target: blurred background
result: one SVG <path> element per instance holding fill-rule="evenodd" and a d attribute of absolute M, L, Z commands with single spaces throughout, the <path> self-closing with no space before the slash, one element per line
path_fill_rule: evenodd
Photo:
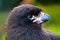
<path fill-rule="evenodd" d="M 60 35 L 60 0 L 0 0 L 0 40 L 5 40 L 6 32 L 7 32 L 7 28 L 6 24 L 7 18 L 11 10 L 15 7 L 22 4 L 28 4 L 26 3 L 31 4 L 32 4 L 39 7 L 40 8 L 46 13 L 48 13 L 51 17 L 51 21 L 44 23 L 44 28 L 45 28 L 54 33 L 57 35 Z"/>

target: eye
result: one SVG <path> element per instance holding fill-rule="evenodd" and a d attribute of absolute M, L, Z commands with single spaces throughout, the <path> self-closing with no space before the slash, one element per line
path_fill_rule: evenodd
<path fill-rule="evenodd" d="M 32 18 L 32 15 L 28 15 L 27 17 L 28 19 Z"/>
<path fill-rule="evenodd" d="M 32 18 L 32 15 L 28 15 L 28 18 Z"/>
<path fill-rule="evenodd" d="M 29 15 L 28 18 L 30 20 L 34 20 L 35 18 L 35 16 L 33 15 Z"/>

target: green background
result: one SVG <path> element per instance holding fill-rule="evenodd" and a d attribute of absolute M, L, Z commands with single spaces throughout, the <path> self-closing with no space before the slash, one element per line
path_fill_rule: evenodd
<path fill-rule="evenodd" d="M 47 13 L 51 16 L 51 20 L 48 22 L 44 23 L 44 28 L 45 28 L 50 31 L 56 34 L 56 35 L 60 35 L 60 1 L 58 0 L 34 0 L 34 1 L 33 5 L 37 6 L 42 9 L 45 13 Z M 25 0 L 0 0 L 0 40 L 5 40 L 5 38 L 7 30 L 6 23 L 8 16 L 10 12 L 14 7 L 18 5 L 23 1 Z"/>

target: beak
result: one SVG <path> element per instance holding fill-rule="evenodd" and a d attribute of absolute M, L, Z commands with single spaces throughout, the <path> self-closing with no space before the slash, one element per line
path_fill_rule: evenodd
<path fill-rule="evenodd" d="M 49 15 L 45 13 L 41 12 L 41 16 L 42 14 L 41 19 L 44 23 L 45 22 L 49 21 L 51 19 Z"/>
<path fill-rule="evenodd" d="M 40 12 L 42 13 L 37 16 L 34 16 L 33 14 L 32 18 L 29 19 L 32 20 L 34 21 L 32 22 L 36 22 L 38 24 L 49 21 L 50 20 L 50 16 L 47 14 L 43 12 Z"/>

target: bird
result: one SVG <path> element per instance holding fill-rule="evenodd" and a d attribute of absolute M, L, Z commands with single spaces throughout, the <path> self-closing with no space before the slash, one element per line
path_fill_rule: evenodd
<path fill-rule="evenodd" d="M 7 33 L 6 40 L 60 40 L 60 36 L 57 35 L 49 31 L 45 31 L 42 26 L 43 23 L 50 21 L 51 17 L 49 16 L 50 15 L 42 11 L 42 9 L 36 6 L 29 4 L 22 4 L 24 5 L 20 5 L 18 6 L 13 8 L 13 9 L 10 13 L 8 17 L 7 25 L 8 29 Z"/>

